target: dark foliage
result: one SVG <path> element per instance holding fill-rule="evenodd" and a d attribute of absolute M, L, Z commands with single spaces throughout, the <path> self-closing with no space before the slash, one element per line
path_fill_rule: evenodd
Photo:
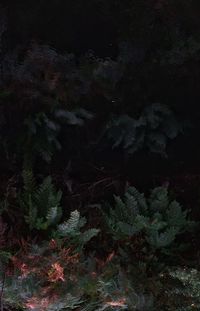
<path fill-rule="evenodd" d="M 200 150 L 199 136 L 200 124 L 199 93 L 200 71 L 200 39 L 199 0 L 67 0 L 13 1 L 9 0 L 1 2 L 0 11 L 0 262 L 0 310 L 8 310 L 13 306 L 17 309 L 40 311 L 61 310 L 99 311 L 122 310 L 183 311 L 198 310 L 200 305 L 199 292 L 199 241 L 198 222 L 200 218 L 199 208 L 200 172 L 199 164 Z"/>

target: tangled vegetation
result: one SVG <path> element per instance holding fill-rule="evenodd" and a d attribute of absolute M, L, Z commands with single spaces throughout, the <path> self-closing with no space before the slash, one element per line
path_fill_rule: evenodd
<path fill-rule="evenodd" d="M 199 2 L 195 0 L 125 0 L 70 0 L 66 1 L 50 0 L 13 2 L 8 0 L 0 5 L 0 171 L 1 175 L 0 192 L 0 311 L 60 311 L 64 310 L 91 311 L 133 310 L 138 311 L 185 311 L 200 310 L 199 220 L 200 186 L 199 101 L 200 59 Z"/>

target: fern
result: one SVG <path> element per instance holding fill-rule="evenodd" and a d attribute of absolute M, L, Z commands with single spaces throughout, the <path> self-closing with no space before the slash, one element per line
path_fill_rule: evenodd
<path fill-rule="evenodd" d="M 169 110 L 167 106 L 159 104 L 154 104 L 144 109 L 139 119 L 135 119 L 127 115 L 123 115 L 113 120 L 107 125 L 106 136 L 112 144 L 112 148 L 120 147 L 124 150 L 130 154 L 132 154 L 141 149 L 145 148 L 152 152 L 158 153 L 162 155 L 166 155 L 165 150 L 166 150 L 167 142 L 172 139 L 176 138 L 178 134 L 182 131 L 182 127 L 176 119 L 174 115 L 171 110 Z"/>
<path fill-rule="evenodd" d="M 98 234 L 100 230 L 99 229 L 91 228 L 82 232 L 81 229 L 86 223 L 86 219 L 83 217 L 81 217 L 79 211 L 76 210 L 71 212 L 70 217 L 68 220 L 59 225 L 55 234 L 56 237 L 66 237 L 76 244 L 81 248 L 94 237 Z"/>
<path fill-rule="evenodd" d="M 54 225 L 52 224 L 58 223 L 61 217 L 60 211 L 58 206 L 53 207 L 55 206 L 51 207 L 48 211 L 46 216 L 47 222 L 50 225 Z"/>
<path fill-rule="evenodd" d="M 23 141 L 25 149 L 25 157 L 26 161 L 30 161 L 39 155 L 45 162 L 50 162 L 55 152 L 61 150 L 62 147 L 59 139 L 59 135 L 61 127 L 68 126 L 81 126 L 85 124 L 85 121 L 93 118 L 93 115 L 84 109 L 78 109 L 74 111 L 69 111 L 62 109 L 55 109 L 55 111 L 48 113 L 41 112 L 27 118 L 26 118 L 24 122 L 26 134 L 24 136 Z"/>
<path fill-rule="evenodd" d="M 93 237 L 97 236 L 100 230 L 98 229 L 92 228 L 90 229 L 89 229 L 84 232 L 83 233 L 81 237 L 81 243 L 84 244 L 85 244 L 90 241 Z"/>
<path fill-rule="evenodd" d="M 156 249 L 163 249 L 172 246 L 178 235 L 189 230 L 194 226 L 194 222 L 188 220 L 186 211 L 183 211 L 180 205 L 177 201 L 171 201 L 166 187 L 158 187 L 152 190 L 148 199 L 146 199 L 143 194 L 139 193 L 134 187 L 130 187 L 125 194 L 123 199 L 115 196 L 115 208 L 111 207 L 108 213 L 105 213 L 105 219 L 110 231 L 115 239 L 125 239 L 128 237 L 138 236 L 140 234 L 144 235 L 146 241 L 151 248 Z"/>
<path fill-rule="evenodd" d="M 153 212 L 162 212 L 166 210 L 169 204 L 169 200 L 168 189 L 165 187 L 158 187 L 154 189 L 153 189 L 150 194 L 148 201 L 150 209 Z"/>
<path fill-rule="evenodd" d="M 11 278 L 6 278 L 4 286 L 3 303 L 7 306 L 11 306 L 15 308 L 20 310 L 24 309 L 23 303 L 35 293 L 35 289 L 39 286 L 39 282 L 36 277 L 31 276 L 28 278 L 22 278 L 17 274 Z M 0 287 L 1 285 L 1 280 L 0 282 Z"/>
<path fill-rule="evenodd" d="M 161 231 L 160 233 L 156 230 L 147 230 L 147 234 L 148 234 L 146 239 L 148 243 L 152 246 L 156 248 L 163 248 L 167 247 L 173 243 L 179 231 L 172 227 L 169 228 L 165 229 L 166 230 L 162 233 Z"/>
<path fill-rule="evenodd" d="M 39 154 L 46 162 L 50 162 L 53 154 L 56 150 L 60 150 L 61 148 L 60 142 L 58 140 L 58 136 L 60 129 L 60 127 L 58 123 L 51 119 L 44 113 L 39 113 L 32 117 L 25 119 L 24 123 L 26 127 L 26 134 L 24 137 L 25 157 L 29 159 L 33 159 Z"/>
<path fill-rule="evenodd" d="M 50 304 L 48 308 L 48 311 L 54 311 L 69 310 L 73 310 L 79 308 L 80 308 L 84 301 L 79 297 L 75 297 L 68 293 L 66 296 L 61 298 L 54 303 Z"/>
<path fill-rule="evenodd" d="M 36 184 L 33 174 L 32 170 L 23 170 L 22 177 L 23 177 L 24 189 L 24 193 L 26 193 L 28 195 L 32 194 L 35 190 L 36 188 Z"/>
<path fill-rule="evenodd" d="M 59 121 L 59 119 L 63 119 L 64 120 L 66 124 L 71 125 L 82 126 L 85 122 L 85 120 L 89 120 L 93 119 L 93 114 L 82 108 L 79 108 L 79 109 L 72 111 L 68 111 L 60 109 L 56 110 L 55 112 L 55 116 Z"/>
<path fill-rule="evenodd" d="M 56 191 L 52 182 L 51 177 L 46 177 L 38 188 L 36 185 L 33 175 L 31 171 L 23 171 L 24 187 L 23 192 L 20 196 L 20 205 L 25 214 L 25 219 L 28 224 L 30 229 L 45 230 L 52 226 L 58 224 L 61 218 L 62 214 L 62 210 L 60 204 L 62 193 L 61 191 Z"/>
<path fill-rule="evenodd" d="M 166 274 L 164 279 L 165 283 L 165 292 L 168 303 L 170 310 L 175 311 L 186 311 L 199 310 L 200 306 L 200 273 L 198 270 L 189 268 L 182 269 L 181 267 L 177 269 L 170 269 L 168 275 Z"/>
<path fill-rule="evenodd" d="M 80 224 L 80 213 L 76 210 L 72 212 L 71 211 L 70 217 L 67 221 L 63 223 L 58 226 L 58 233 L 62 236 L 73 235 L 77 233 L 79 231 L 80 227 L 79 222 Z"/>

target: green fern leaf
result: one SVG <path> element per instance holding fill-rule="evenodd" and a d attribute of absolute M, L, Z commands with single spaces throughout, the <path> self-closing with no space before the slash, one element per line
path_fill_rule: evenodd
<path fill-rule="evenodd" d="M 79 227 L 80 215 L 79 211 L 75 210 L 70 213 L 70 218 L 66 221 L 58 226 L 58 232 L 61 236 L 65 236 L 73 234 L 78 232 Z"/>
<path fill-rule="evenodd" d="M 58 206 L 54 206 L 56 207 L 51 207 L 48 212 L 46 218 L 48 225 L 50 225 L 57 224 L 60 220 L 62 216 L 62 211 L 60 207 Z"/>
<path fill-rule="evenodd" d="M 160 233 L 157 231 L 150 231 L 148 237 L 146 237 L 147 242 L 152 246 L 158 249 L 160 248 L 164 248 L 169 246 L 174 241 L 177 234 L 177 229 L 176 229 L 172 227 L 172 228 L 167 229 L 165 232 L 161 233 Z"/>
<path fill-rule="evenodd" d="M 97 236 L 100 231 L 99 229 L 92 228 L 82 233 L 81 239 L 83 244 L 85 244 L 90 241 L 93 237 Z"/>
<path fill-rule="evenodd" d="M 36 183 L 34 178 L 33 173 L 31 170 L 23 170 L 22 174 L 24 186 L 24 192 L 27 194 L 31 194 L 35 191 L 36 187 Z"/>
<path fill-rule="evenodd" d="M 150 209 L 152 212 L 165 211 L 167 208 L 169 204 L 168 189 L 165 187 L 156 187 L 156 188 L 152 190 L 149 199 L 149 205 Z"/>

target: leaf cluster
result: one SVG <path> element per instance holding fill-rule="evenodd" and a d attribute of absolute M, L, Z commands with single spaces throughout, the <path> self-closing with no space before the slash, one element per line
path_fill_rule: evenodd
<path fill-rule="evenodd" d="M 172 247 L 178 236 L 183 233 L 191 230 L 194 225 L 194 223 L 188 219 L 188 211 L 183 211 L 181 205 L 175 200 L 171 200 L 167 187 L 158 187 L 152 190 L 150 194 L 147 198 L 134 187 L 129 187 L 126 192 L 123 199 L 117 196 L 114 196 L 115 203 L 114 208 L 110 207 L 107 213 L 105 213 L 105 219 L 109 229 L 114 239 L 119 240 L 136 237 L 141 237 L 143 242 L 142 245 L 143 251 L 146 245 L 150 246 L 151 250 L 164 250 Z"/>
<path fill-rule="evenodd" d="M 146 149 L 150 152 L 154 152 L 166 156 L 166 149 L 168 141 L 176 138 L 178 134 L 182 131 L 182 127 L 176 119 L 173 113 L 167 106 L 159 104 L 154 104 L 146 107 L 139 118 L 135 119 L 127 115 L 122 115 L 117 118 L 113 119 L 107 126 L 106 133 L 106 137 L 110 140 L 112 144 L 112 148 L 120 147 L 129 154 L 132 154 L 141 149 Z"/>

